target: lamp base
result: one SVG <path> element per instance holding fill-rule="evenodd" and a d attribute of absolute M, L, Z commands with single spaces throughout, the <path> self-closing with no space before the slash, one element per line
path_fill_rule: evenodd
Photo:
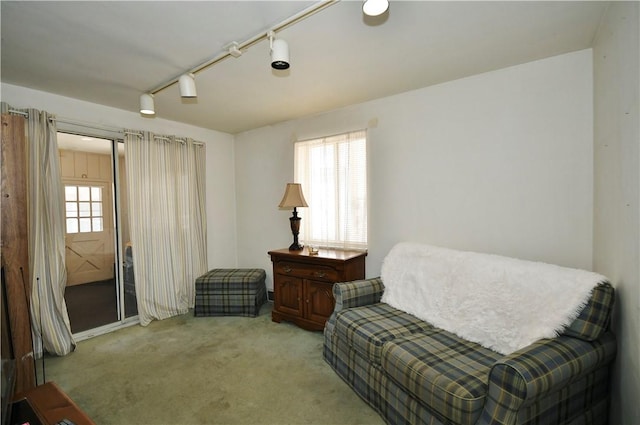
<path fill-rule="evenodd" d="M 303 249 L 303 245 L 300 245 L 298 239 L 299 230 L 301 218 L 297 216 L 297 211 L 294 206 L 293 216 L 289 218 L 290 222 L 290 226 L 292 231 L 293 237 L 293 242 L 288 249 L 291 251 L 299 251 Z"/>
<path fill-rule="evenodd" d="M 293 244 L 289 246 L 289 251 L 298 251 L 303 250 L 304 246 L 299 244 L 300 243 L 294 242 Z"/>

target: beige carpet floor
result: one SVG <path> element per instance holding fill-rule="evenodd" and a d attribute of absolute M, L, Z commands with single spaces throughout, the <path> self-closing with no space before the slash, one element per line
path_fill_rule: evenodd
<path fill-rule="evenodd" d="M 203 424 L 384 424 L 383 420 L 339 378 L 322 358 L 322 333 L 306 331 L 288 323 L 277 324 L 271 321 L 271 303 L 263 306 L 258 318 L 236 317 L 193 317 L 193 313 L 151 323 L 148 327 L 135 326 L 80 342 L 76 351 L 65 357 L 46 358 L 46 378 L 55 382 L 68 393 L 85 412 L 99 425 L 116 424 L 120 425 Z"/>

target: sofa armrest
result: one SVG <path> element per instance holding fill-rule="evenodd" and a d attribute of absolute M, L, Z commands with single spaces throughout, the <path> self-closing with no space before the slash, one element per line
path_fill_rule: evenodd
<path fill-rule="evenodd" d="M 560 390 L 587 374 L 608 364 L 614 359 L 616 351 L 616 342 L 613 333 L 605 333 L 600 339 L 590 342 L 571 337 L 563 336 L 551 339 L 543 339 L 504 357 L 495 363 L 490 371 L 486 404 L 479 423 L 486 424 L 515 424 L 518 413 L 521 409 L 548 395 Z"/>
<path fill-rule="evenodd" d="M 347 282 L 336 283 L 333 287 L 333 293 L 335 300 L 335 306 L 334 313 L 343 309 L 367 305 L 380 302 L 381 297 L 384 291 L 384 286 L 380 277 L 370 279 Z"/>

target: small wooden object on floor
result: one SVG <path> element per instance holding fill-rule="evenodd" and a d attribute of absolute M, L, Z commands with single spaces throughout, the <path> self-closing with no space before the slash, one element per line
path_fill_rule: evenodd
<path fill-rule="evenodd" d="M 274 293 L 274 305 L 272 313 L 272 320 L 276 322 L 283 320 L 292 322 L 302 328 L 309 330 L 323 330 L 326 321 L 334 310 L 335 302 L 332 291 L 334 283 L 365 279 L 365 262 L 366 252 L 320 249 L 317 254 L 310 255 L 306 247 L 300 251 L 291 251 L 287 249 L 274 250 L 269 252 L 273 265 Z"/>
<path fill-rule="evenodd" d="M 68 395 L 61 390 L 54 382 L 48 382 L 44 384 L 26 391 L 21 392 L 15 395 L 14 399 L 14 410 L 12 411 L 13 423 L 24 423 L 29 420 L 29 417 L 21 417 L 24 413 L 17 411 L 15 404 L 26 399 L 31 407 L 33 408 L 33 412 L 43 425 L 54 425 L 65 419 L 69 420 L 76 425 L 95 425 L 88 415 L 81 410 Z"/>

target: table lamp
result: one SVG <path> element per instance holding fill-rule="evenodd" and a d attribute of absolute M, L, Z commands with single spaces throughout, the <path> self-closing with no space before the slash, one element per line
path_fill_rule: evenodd
<path fill-rule="evenodd" d="M 288 183 L 286 187 L 284 195 L 279 205 L 280 208 L 293 208 L 293 215 L 289 219 L 291 228 L 293 235 L 293 242 L 289 249 L 291 251 L 298 251 L 303 249 L 303 246 L 299 244 L 298 239 L 301 218 L 297 214 L 297 207 L 308 207 L 302 191 L 301 185 L 298 183 Z"/>

